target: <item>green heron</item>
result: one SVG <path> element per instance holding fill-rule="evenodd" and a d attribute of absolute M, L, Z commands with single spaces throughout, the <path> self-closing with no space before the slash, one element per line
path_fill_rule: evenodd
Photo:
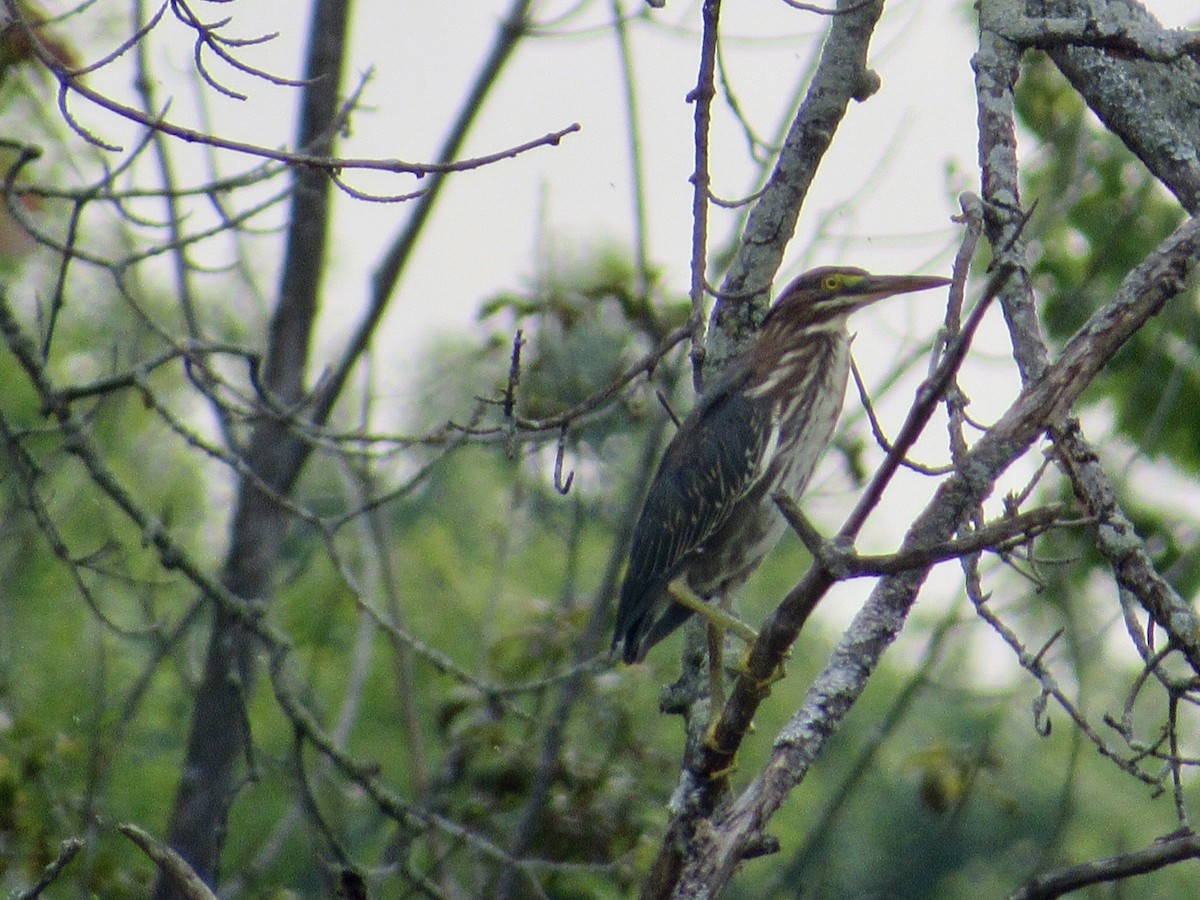
<path fill-rule="evenodd" d="M 698 610 L 716 624 L 729 624 L 730 619 L 708 605 L 743 584 L 783 534 L 786 526 L 772 498 L 780 492 L 798 500 L 830 439 L 842 407 L 849 371 L 849 336 L 846 325 L 849 314 L 888 296 L 946 285 L 950 279 L 931 276 L 876 276 L 858 268 L 822 267 L 799 276 L 783 292 L 768 313 L 754 342 L 729 362 L 704 393 L 666 448 L 633 534 L 628 568 L 622 586 L 612 651 L 623 645 L 623 661 L 636 663 Z M 684 598 L 672 583 L 681 578 L 694 597 Z"/>

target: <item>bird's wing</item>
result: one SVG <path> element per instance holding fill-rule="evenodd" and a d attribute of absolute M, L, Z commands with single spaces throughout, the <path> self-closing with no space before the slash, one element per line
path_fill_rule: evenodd
<path fill-rule="evenodd" d="M 677 576 L 688 555 L 697 549 L 727 518 L 735 502 L 753 488 L 765 473 L 765 464 L 778 431 L 767 405 L 744 397 L 742 378 L 725 378 L 713 384 L 670 442 L 648 493 L 632 539 L 629 564 L 618 610 L 617 635 L 638 631 L 638 623 L 651 613 L 658 594 Z"/>

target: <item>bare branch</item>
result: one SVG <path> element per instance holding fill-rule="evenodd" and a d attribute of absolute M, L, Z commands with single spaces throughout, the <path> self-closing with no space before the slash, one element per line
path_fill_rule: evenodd
<path fill-rule="evenodd" d="M 1009 896 L 1011 900 L 1050 900 L 1094 884 L 1106 883 L 1155 871 L 1170 865 L 1193 859 L 1200 859 L 1200 836 L 1189 831 L 1165 837 L 1138 851 L 1071 866 L 1035 877 Z"/>
<path fill-rule="evenodd" d="M 1102 48 L 1067 43 L 1048 47 L 1047 53 L 1096 114 L 1173 193 L 1192 215 L 1200 211 L 1200 161 L 1195 154 L 1180 151 L 1200 145 L 1200 119 L 1194 115 L 1195 99 L 1200 88 L 1200 69 L 1194 59 L 1185 57 L 1165 62 L 1151 62 L 1147 53 L 1115 53 Z M 1102 27 L 1102 23 L 1121 23 L 1120 27 L 1138 36 L 1138 44 L 1176 42 L 1193 53 L 1195 37 L 1164 31 L 1141 4 L 1119 0 L 1037 0 L 1024 8 L 1028 15 L 1045 15 L 1053 21 L 1083 26 L 1084 30 Z M 1023 3 L 1011 2 L 1006 7 L 988 2 L 983 8 L 995 6 L 1000 14 L 992 27 L 1002 31 L 1018 21 Z"/>
<path fill-rule="evenodd" d="M 147 832 L 135 825 L 129 823 L 118 825 L 118 830 L 133 842 L 153 861 L 160 871 L 173 885 L 181 897 L 191 900 L 217 900 L 216 896 L 205 884 L 183 857 L 169 847 L 153 839 Z"/>
<path fill-rule="evenodd" d="M 13 896 L 13 900 L 36 900 L 59 878 L 63 871 L 83 847 L 83 841 L 78 838 L 69 838 L 61 843 L 56 857 L 48 863 L 35 884 L 28 889 L 17 893 Z"/>
<path fill-rule="evenodd" d="M 833 581 L 814 566 L 764 625 L 715 730 L 712 744 L 699 769 L 684 772 L 678 796 L 683 799 L 666 840 L 673 841 L 688 833 L 694 842 L 682 869 L 671 882 L 682 896 L 704 884 L 706 891 L 719 891 L 789 792 L 802 781 L 814 759 L 865 687 L 868 677 L 903 625 L 928 570 L 912 570 L 882 579 L 809 691 L 805 703 L 777 737 L 770 761 L 743 793 L 702 831 L 695 830 L 695 818 L 712 812 L 713 774 L 726 769 L 773 674 L 815 601 Z M 1029 386 L 989 432 L 981 437 L 965 458 L 958 472 L 946 480 L 908 531 L 902 552 L 950 539 L 964 516 L 990 493 L 995 478 L 1053 424 L 1062 421 L 1084 388 L 1125 341 L 1182 288 L 1200 253 L 1200 219 L 1186 222 L 1126 278 L 1114 301 L 1094 314 L 1037 382 Z"/>
<path fill-rule="evenodd" d="M 896 575 L 912 569 L 924 568 L 964 556 L 990 551 L 1000 553 L 1006 552 L 1061 524 L 1063 509 L 1059 507 L 1047 507 L 1010 515 L 973 530 L 964 536 L 933 547 L 912 549 L 884 555 L 861 555 L 840 550 L 837 545 L 823 539 L 807 520 L 796 503 L 789 497 L 777 494 L 774 499 L 785 518 L 814 558 L 814 564 L 823 567 L 838 580 L 851 578 Z"/>
<path fill-rule="evenodd" d="M 696 86 L 687 97 L 694 105 L 694 168 L 690 179 L 693 187 L 692 204 L 691 275 L 689 293 L 691 304 L 690 326 L 691 330 L 691 357 L 693 369 L 693 384 L 698 394 L 702 390 L 704 381 L 705 340 L 704 313 L 707 277 L 708 205 L 710 197 L 709 146 L 712 101 L 715 95 L 715 78 L 720 0 L 706 0 L 702 5 L 702 35 L 700 51 L 700 64 Z"/>
<path fill-rule="evenodd" d="M 852 357 L 851 362 L 851 375 L 872 432 L 878 446 L 889 456 L 895 452 L 894 446 L 884 433 L 857 364 Z M 951 469 L 945 466 L 937 467 L 921 464 L 900 455 L 900 463 L 903 467 L 920 474 L 932 476 L 947 474 Z"/>
<path fill-rule="evenodd" d="M 1058 454 L 1078 494 L 1098 523 L 1097 547 L 1109 562 L 1118 585 L 1134 597 L 1183 652 L 1194 672 L 1200 676 L 1200 625 L 1191 606 L 1158 571 L 1144 542 L 1139 538 L 1133 525 L 1117 503 L 1115 493 L 1095 451 L 1085 439 L 1077 419 L 1069 419 L 1062 425 L 1050 430 Z M 1197 219 L 1184 224 L 1195 229 Z"/>

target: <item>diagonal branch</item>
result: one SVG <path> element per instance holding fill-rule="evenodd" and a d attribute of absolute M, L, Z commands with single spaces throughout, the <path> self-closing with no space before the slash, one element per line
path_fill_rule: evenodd
<path fill-rule="evenodd" d="M 1101 884 L 1148 873 L 1181 862 L 1200 858 L 1200 836 L 1190 831 L 1156 840 L 1148 847 L 1129 853 L 1067 867 L 1035 877 L 1009 896 L 1011 900 L 1050 900 L 1091 885 Z"/>
<path fill-rule="evenodd" d="M 1192 149 L 1200 145 L 1200 118 L 1196 114 L 1196 97 L 1200 95 L 1200 63 L 1188 57 L 1156 62 L 1128 53 L 1111 52 L 1102 47 L 1084 46 L 1066 42 L 1046 48 L 1050 57 L 1108 129 L 1121 138 L 1130 150 L 1173 192 L 1185 209 L 1194 215 L 1200 208 L 1200 159 Z M 1123 29 L 1149 32 L 1168 40 L 1171 33 L 1165 31 L 1147 10 L 1135 0 L 1033 0 L 1024 11 L 1031 16 L 1059 17 L 1081 23 L 1118 23 Z M 1020 15 L 1003 21 L 1022 22 Z M 1024 2 L 1011 4 L 1024 8 Z"/>
<path fill-rule="evenodd" d="M 866 65 L 868 45 L 884 5 L 880 0 L 865 3 L 843 0 L 836 5 L 841 14 L 832 17 L 829 33 L 813 80 L 787 135 L 777 163 L 750 214 L 735 257 L 723 281 L 712 315 L 705 361 L 707 373 L 716 371 L 751 338 L 765 309 L 770 288 L 793 232 L 809 188 L 851 100 L 865 100 L 879 85 Z"/>
<path fill-rule="evenodd" d="M 738 679 L 731 696 L 713 730 L 713 740 L 708 742 L 694 767 L 696 785 L 693 809 L 707 815 L 716 807 L 717 792 L 723 781 L 717 774 L 729 768 L 766 693 L 762 685 L 769 685 L 809 616 L 834 583 L 847 572 L 841 559 L 834 565 L 814 564 L 768 619 L 746 658 L 745 674 Z M 844 547 L 853 541 L 870 509 L 874 507 L 897 464 L 919 436 L 963 360 L 972 337 L 990 301 L 1005 287 L 1007 267 L 996 273 L 972 315 L 945 354 L 936 372 L 917 390 L 917 397 L 897 438 L 896 446 L 877 472 L 860 501 L 839 532 L 834 544 Z M 944 538 L 921 545 L 906 542 L 898 557 L 947 542 L 953 531 Z M 929 564 L 905 571 L 927 570 Z"/>
<path fill-rule="evenodd" d="M 1038 381 L 1028 386 L 999 421 L 965 456 L 960 471 L 946 480 L 907 533 L 901 552 L 951 539 L 963 517 L 989 496 L 996 478 L 1047 429 L 1059 425 L 1090 381 L 1126 340 L 1181 290 L 1200 253 L 1200 219 L 1189 219 L 1128 275 L 1112 302 L 1092 316 Z M 810 766 L 858 698 L 885 651 L 898 634 L 929 570 L 925 567 L 881 579 L 809 691 L 805 702 L 777 737 L 773 753 L 759 777 L 705 829 L 697 832 L 696 845 L 679 879 L 676 896 L 688 896 L 702 884 L 710 896 L 719 892 L 789 792 L 803 780 Z M 765 675 L 751 663 L 751 677 L 762 679 Z M 1189 634 L 1197 634 L 1194 621 Z"/>
<path fill-rule="evenodd" d="M 1099 49 L 1066 44 L 1050 49 L 1048 53 L 1100 118 L 1179 199 L 1191 213 L 1200 208 L 1200 162 L 1194 153 L 1178 153 L 1178 146 L 1194 147 L 1200 138 L 1193 105 L 1200 88 L 1200 67 L 1190 58 L 1163 63 L 1107 53 Z M 1075 491 L 1099 524 L 1097 546 L 1111 564 L 1118 584 L 1129 591 L 1180 647 L 1193 669 L 1200 672 L 1200 644 L 1195 633 L 1195 617 L 1188 605 L 1155 569 L 1150 554 L 1116 500 L 1115 489 L 1076 421 L 1066 421 L 1066 411 L 1049 434 Z M 1009 34 L 1017 18 L 1010 0 L 994 0 L 981 7 L 981 43 L 975 62 L 979 97 L 980 161 L 983 173 L 988 237 L 994 244 L 1016 230 L 1020 218 L 1012 94 L 1020 52 L 1019 36 Z M 1014 350 L 1026 386 L 1040 378 L 1046 363 L 1046 347 L 1025 272 L 1021 282 L 1003 300 Z M 1040 0 L 1030 14 L 1067 16 L 1082 21 L 1104 17 L 1142 28 L 1161 29 L 1143 8 L 1127 0 L 1106 0 L 1095 5 L 1074 0 Z M 1130 102 L 1130 96 L 1142 97 L 1146 102 Z"/>

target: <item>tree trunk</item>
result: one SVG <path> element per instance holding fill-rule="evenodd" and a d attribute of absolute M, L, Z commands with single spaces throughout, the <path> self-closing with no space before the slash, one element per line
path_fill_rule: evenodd
<path fill-rule="evenodd" d="M 238 623 L 218 610 L 214 616 L 205 669 L 195 701 L 190 733 L 169 833 L 169 842 L 208 884 L 216 885 L 228 814 L 239 789 L 239 758 L 250 756 L 247 702 L 255 677 L 253 638 Z M 287 512 L 275 498 L 289 495 L 309 454 L 309 445 L 295 435 L 289 422 L 272 417 L 262 420 L 254 430 L 245 458 L 252 476 L 241 476 L 222 581 L 232 592 L 252 603 L 267 605 L 272 597 L 274 575 L 287 525 Z M 278 302 L 271 322 L 262 384 L 276 406 L 293 407 L 303 396 L 311 335 L 316 314 L 325 253 L 330 184 L 324 172 L 301 170 L 295 174 L 287 248 Z M 311 153 L 329 153 L 339 111 L 339 90 L 350 5 L 348 0 L 317 0 L 313 7 L 298 146 Z M 160 879 L 155 896 L 161 900 L 179 896 L 173 885 Z"/>

